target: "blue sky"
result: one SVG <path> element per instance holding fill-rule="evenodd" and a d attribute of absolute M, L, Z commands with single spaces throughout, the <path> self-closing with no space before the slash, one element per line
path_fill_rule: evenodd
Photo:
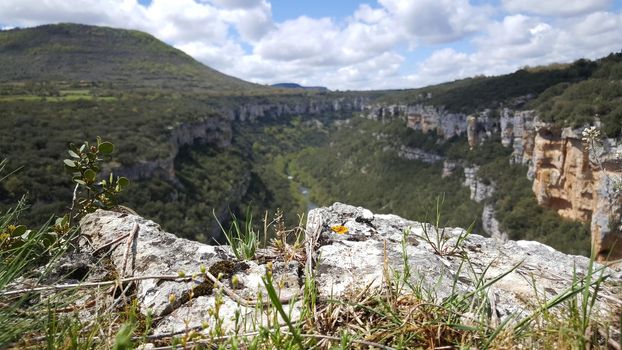
<path fill-rule="evenodd" d="M 0 28 L 25 27 L 49 23 L 72 22 L 143 30 L 186 52 L 198 60 L 225 73 L 258 83 L 295 82 L 307 85 L 322 85 L 334 89 L 375 89 L 416 87 L 478 75 L 497 75 L 511 72 L 521 67 L 572 61 L 582 57 L 597 58 L 622 49 L 622 0 L 379 0 L 375 1 L 331 0 L 48 0 L 1 0 L 0 5 Z"/>

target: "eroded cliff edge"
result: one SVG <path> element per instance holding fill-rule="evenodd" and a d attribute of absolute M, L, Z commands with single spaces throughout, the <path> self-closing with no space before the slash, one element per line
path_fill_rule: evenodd
<path fill-rule="evenodd" d="M 539 204 L 555 209 L 560 216 L 571 219 L 590 223 L 593 244 L 600 259 L 616 260 L 622 258 L 622 195 L 617 187 L 622 174 L 622 160 L 617 156 L 622 149 L 621 140 L 605 139 L 600 141 L 600 145 L 590 150 L 582 138 L 581 129 L 561 128 L 540 121 L 532 111 L 514 112 L 505 109 L 502 116 L 502 134 L 504 143 L 513 146 L 513 161 L 529 165 L 528 177 L 534 182 L 532 188 Z"/>
<path fill-rule="evenodd" d="M 555 209 L 561 217 L 590 223 L 593 244 L 600 259 L 616 260 L 622 258 L 622 196 L 617 187 L 622 175 L 622 159 L 618 156 L 622 151 L 622 140 L 612 139 L 602 139 L 597 151 L 589 152 L 582 140 L 581 129 L 563 128 L 541 121 L 535 111 L 504 108 L 494 118 L 491 110 L 484 110 L 470 115 L 450 112 L 441 107 L 422 105 L 376 105 L 365 105 L 363 114 L 366 118 L 383 121 L 395 118 L 402 118 L 408 127 L 425 133 L 434 132 L 443 139 L 461 135 L 467 135 L 469 147 L 473 148 L 494 135 L 500 136 L 503 145 L 512 148 L 511 162 L 528 165 L 527 177 L 533 181 L 532 189 L 539 204 Z M 499 233 L 498 224 L 494 218 L 494 208 L 487 205 L 483 216 L 485 225 L 489 227 L 490 234 Z M 465 185 L 477 188 L 477 170 L 465 166 Z M 452 168 L 457 165 L 445 160 L 445 168 Z M 427 155 L 427 159 L 434 159 L 433 155 Z M 475 196 L 480 201 L 484 199 L 479 196 Z"/>
<path fill-rule="evenodd" d="M 314 98 L 300 97 L 281 102 L 239 102 L 236 106 L 216 107 L 212 114 L 198 117 L 194 121 L 180 122 L 165 130 L 168 149 L 168 154 L 161 158 L 140 160 L 136 163 L 131 165 L 118 165 L 113 169 L 117 174 L 122 175 L 134 180 L 145 179 L 157 175 L 171 182 L 176 183 L 174 161 L 182 147 L 191 145 L 208 144 L 223 148 L 228 146 L 232 143 L 233 129 L 232 124 L 236 122 L 245 123 L 251 123 L 261 119 L 276 118 L 284 116 L 309 115 L 316 115 L 330 113 L 349 113 L 363 110 L 368 98 L 352 96 L 350 97 L 328 97 Z"/>

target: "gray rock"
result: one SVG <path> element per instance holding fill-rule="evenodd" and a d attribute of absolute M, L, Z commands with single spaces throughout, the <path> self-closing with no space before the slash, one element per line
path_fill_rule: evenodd
<path fill-rule="evenodd" d="M 469 188 L 470 192 L 470 199 L 475 201 L 479 203 L 491 197 L 494 192 L 494 184 L 485 184 L 478 178 L 477 173 L 480 167 L 476 166 L 470 167 L 464 167 L 464 174 L 465 178 L 463 184 L 465 186 Z"/>
<path fill-rule="evenodd" d="M 404 159 L 411 160 L 418 160 L 425 163 L 432 164 L 443 161 L 444 157 L 418 148 L 407 147 L 402 145 L 398 152 L 398 156 Z"/>
<path fill-rule="evenodd" d="M 445 178 L 451 176 L 459 165 L 458 162 L 446 160 L 443 161 L 442 178 Z"/>
<path fill-rule="evenodd" d="M 337 203 L 329 207 L 314 209 L 308 215 L 306 242 L 317 242 L 308 252 L 315 266 L 308 266 L 308 271 L 314 271 L 319 300 L 346 298 L 368 287 L 370 292 L 386 285 L 386 279 L 409 268 L 408 282 L 431 302 L 441 302 L 456 293 L 463 294 L 474 290 L 479 282 L 507 274 L 480 294 L 479 299 L 494 311 L 491 315 L 500 321 L 512 315 L 527 315 L 537 307 L 536 303 L 563 293 L 571 286 L 575 274 L 580 277 L 586 275 L 588 262 L 586 257 L 566 255 L 540 243 L 527 241 L 505 242 L 472 234 L 456 248 L 457 240 L 466 233 L 462 228 L 435 228 L 428 224 L 411 221 L 389 214 L 374 214 L 368 209 Z M 115 274 L 122 276 L 174 275 L 182 270 L 188 277 L 200 271 L 202 264 L 214 274 L 223 273 L 221 281 L 238 295 L 248 300 L 268 300 L 262 280 L 266 273 L 266 265 L 255 261 L 237 261 L 228 246 L 210 246 L 180 238 L 161 230 L 157 224 L 137 216 L 105 211 L 98 211 L 84 217 L 81 223 L 82 233 L 89 236 L 93 247 L 100 247 L 139 226 L 138 234 L 131 247 L 127 268 L 123 271 L 126 239 L 111 248 L 110 259 Z M 167 280 L 160 278 L 143 279 L 136 283 L 136 295 L 142 315 L 152 313 L 156 321 L 153 332 L 161 334 L 204 326 L 207 332 L 221 319 L 223 330 L 251 331 L 268 319 L 254 308 L 242 305 L 196 275 L 193 280 Z M 283 306 L 295 321 L 300 315 L 302 306 L 297 297 L 301 295 L 303 266 L 295 261 L 286 263 L 274 261 L 272 268 L 272 276 L 281 298 L 291 300 Z M 620 308 L 622 273 L 597 265 L 611 280 L 602 285 L 595 307 L 596 315 Z M 335 226 L 346 226 L 347 232 L 339 235 Z M 463 264 L 463 256 L 468 257 L 469 264 Z M 239 283 L 232 283 L 234 274 Z"/>
<path fill-rule="evenodd" d="M 124 234 L 132 232 L 134 225 L 138 224 L 139 228 L 138 234 L 133 243 L 125 274 L 123 270 L 126 247 L 125 240 L 115 246 L 111 253 L 111 261 L 116 274 L 123 276 L 143 276 L 176 275 L 182 270 L 188 277 L 199 273 L 202 265 L 215 276 L 223 272 L 222 283 L 234 289 L 231 280 L 233 275 L 237 275 L 239 280 L 236 291 L 238 295 L 249 300 L 255 300 L 261 293 L 264 301 L 268 301 L 261 279 L 266 273 L 265 265 L 252 261 L 237 261 L 228 246 L 211 246 L 184 239 L 163 231 L 156 223 L 137 216 L 99 210 L 84 217 L 81 222 L 82 233 L 89 236 L 93 247 L 100 247 Z M 198 326 L 211 317 L 209 305 L 214 305 L 215 300 L 214 289 L 210 282 L 199 277 L 193 280 L 181 281 L 166 280 L 155 278 L 138 281 L 136 293 L 141 313 L 145 315 L 149 312 L 159 320 L 154 330 L 155 333 L 184 330 L 187 325 Z M 281 297 L 298 295 L 301 289 L 300 280 L 301 267 L 295 261 L 288 264 L 275 263 L 273 267 L 273 279 L 278 286 Z M 224 305 L 220 314 L 224 321 L 223 328 L 230 329 L 235 326 L 234 320 L 237 309 L 243 314 L 250 311 L 223 294 Z M 292 305 L 293 313 L 297 312 L 299 306 Z M 169 299 L 170 295 L 175 295 L 173 303 Z"/>
<path fill-rule="evenodd" d="M 364 209 L 336 203 L 329 207 L 314 209 L 309 214 L 307 233 L 318 235 L 320 244 L 316 252 L 317 287 L 321 298 L 344 298 L 367 287 L 380 288 L 384 285 L 387 271 L 403 271 L 406 260 L 411 271 L 410 283 L 414 286 L 420 286 L 430 297 L 438 302 L 451 295 L 452 291 L 461 292 L 472 291 L 479 278 L 487 280 L 508 273 L 489 288 L 486 294 L 490 306 L 501 320 L 514 314 L 526 315 L 535 310 L 537 301 L 551 298 L 564 292 L 571 286 L 574 273 L 581 277 L 586 274 L 589 259 L 581 256 L 566 255 L 538 242 L 524 241 L 510 241 L 503 243 L 497 240 L 473 234 L 468 237 L 462 246 L 471 264 L 472 270 L 461 265 L 462 259 L 455 256 L 437 254 L 433 245 L 425 239 L 425 230 L 433 237 L 436 231 L 429 225 L 403 219 L 394 215 L 374 215 L 373 220 L 363 223 L 358 219 Z M 614 295 L 620 294 L 620 273 L 596 264 L 596 268 L 602 268 L 605 274 L 610 274 L 611 283 L 605 283 L 596 304 L 597 313 L 621 308 Z M 458 236 L 465 233 L 461 228 L 445 228 L 438 231 L 447 235 L 446 249 L 451 250 Z M 330 227 L 343 224 L 349 231 L 344 234 L 336 234 Z"/>
<path fill-rule="evenodd" d="M 483 209 L 482 216 L 482 224 L 484 231 L 494 239 L 504 242 L 508 240 L 508 235 L 501 230 L 499 221 L 496 219 L 494 207 L 490 204 L 486 204 Z"/>

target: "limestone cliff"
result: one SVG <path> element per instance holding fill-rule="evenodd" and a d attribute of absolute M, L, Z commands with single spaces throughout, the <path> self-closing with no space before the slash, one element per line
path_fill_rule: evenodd
<path fill-rule="evenodd" d="M 383 121 L 393 118 L 402 118 L 408 127 L 425 133 L 434 132 L 444 139 L 466 134 L 470 149 L 475 148 L 484 140 L 494 135 L 500 135 L 502 144 L 513 149 L 511 162 L 528 165 L 527 177 L 533 181 L 533 190 L 539 204 L 555 209 L 561 217 L 590 223 L 593 240 L 600 258 L 622 259 L 622 231 L 621 227 L 622 197 L 614 188 L 616 180 L 622 177 L 622 162 L 611 157 L 588 155 L 581 140 L 580 130 L 562 129 L 540 121 L 533 110 L 518 111 L 507 108 L 502 109 L 498 118 L 492 116 L 491 111 L 485 110 L 474 114 L 450 113 L 441 107 L 425 105 L 371 105 L 363 108 L 365 117 Z M 480 185 L 476 178 L 476 169 L 465 167 L 465 185 L 471 188 L 472 198 L 481 201 L 490 195 L 485 193 L 492 189 Z M 605 154 L 615 154 L 622 150 L 620 140 L 604 140 Z M 483 215 L 491 231 L 495 231 L 494 208 L 489 207 Z M 400 154 L 406 158 L 421 158 L 417 150 L 401 150 Z M 455 167 L 454 163 L 445 161 L 443 176 L 449 176 Z"/>
<path fill-rule="evenodd" d="M 462 134 L 466 132 L 466 115 L 459 113 L 451 113 L 440 107 L 419 104 L 415 105 L 386 105 L 374 104 L 363 107 L 363 116 L 370 119 L 382 121 L 387 121 L 396 118 L 404 119 L 407 123 L 408 127 L 426 133 L 434 131 L 438 135 L 446 139 Z"/>
<path fill-rule="evenodd" d="M 411 160 L 417 160 L 425 163 L 432 164 L 439 162 L 444 160 L 444 157 L 434 153 L 428 152 L 422 149 L 417 148 L 409 147 L 402 145 L 398 151 L 398 156 L 404 159 Z"/>
<path fill-rule="evenodd" d="M 514 147 L 512 161 L 529 165 L 528 177 L 533 180 L 533 190 L 538 202 L 542 205 L 555 209 L 560 216 L 571 219 L 590 223 L 593 243 L 600 258 L 618 259 L 622 257 L 622 233 L 620 220 L 622 211 L 622 198 L 615 188 L 615 183 L 622 175 L 622 162 L 614 156 L 622 147 L 617 140 L 607 139 L 603 141 L 603 154 L 596 154 L 587 151 L 581 139 L 581 131 L 568 128 L 559 128 L 539 121 L 534 111 L 513 112 L 505 109 L 501 119 L 503 145 Z"/>
<path fill-rule="evenodd" d="M 241 104 L 234 107 L 223 107 L 219 109 L 212 115 L 204 116 L 193 122 L 178 123 L 170 127 L 166 138 L 169 150 L 166 157 L 148 160 L 142 160 L 134 164 L 126 166 L 117 165 L 113 170 L 118 174 L 134 180 L 146 179 L 158 175 L 172 182 L 176 182 L 174 161 L 180 149 L 187 145 L 208 144 L 223 148 L 230 145 L 232 136 L 232 125 L 233 121 L 246 122 L 252 122 L 264 118 L 275 118 L 290 115 L 317 115 L 323 113 L 361 111 L 366 104 L 366 99 L 361 97 L 312 99 L 303 97 L 285 102 L 264 103 L 260 102 L 255 103 L 251 102 Z"/>
<path fill-rule="evenodd" d="M 498 118 L 492 116 L 491 110 L 486 109 L 470 115 L 450 112 L 441 106 L 423 105 L 424 104 L 406 105 L 399 104 L 393 105 L 372 104 L 374 105 L 364 105 L 362 114 L 366 118 L 385 122 L 397 118 L 405 120 L 409 128 L 420 131 L 424 133 L 434 132 L 440 137 L 446 140 L 456 136 L 467 134 L 470 146 L 474 147 L 488 137 L 499 131 L 499 125 Z"/>
<path fill-rule="evenodd" d="M 463 185 L 470 189 L 470 199 L 475 201 L 479 203 L 491 197 L 494 191 L 494 184 L 489 184 L 483 183 L 477 175 L 479 168 L 478 166 L 472 166 L 470 167 L 464 167 L 464 175 L 465 179 Z"/>

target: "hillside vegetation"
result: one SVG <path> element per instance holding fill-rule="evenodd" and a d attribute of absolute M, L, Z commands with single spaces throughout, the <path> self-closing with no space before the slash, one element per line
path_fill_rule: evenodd
<path fill-rule="evenodd" d="M 0 82 L 24 83 L 81 82 L 87 88 L 92 86 L 112 89 L 136 87 L 156 87 L 168 89 L 199 90 L 213 90 L 235 92 L 242 92 L 252 90 L 271 89 L 247 82 L 225 75 L 198 62 L 183 52 L 172 47 L 143 32 L 73 24 L 57 24 L 24 29 L 14 29 L 0 32 L 0 64 L 3 68 L 0 72 Z M 54 86 L 49 86 L 50 93 L 54 93 Z"/>

